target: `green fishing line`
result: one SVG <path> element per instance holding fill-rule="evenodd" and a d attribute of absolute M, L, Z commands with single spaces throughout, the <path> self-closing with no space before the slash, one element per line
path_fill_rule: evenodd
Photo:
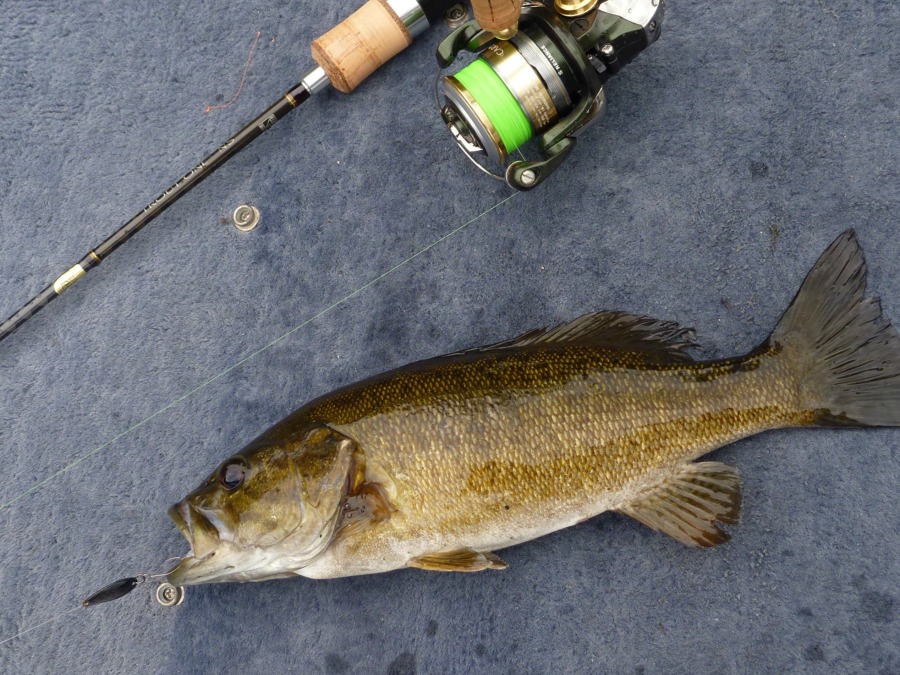
<path fill-rule="evenodd" d="M 501 79 L 485 61 L 479 58 L 455 75 L 455 79 L 462 84 L 480 106 L 497 131 L 506 149 L 507 153 L 511 153 L 531 138 L 533 131 L 530 123 L 515 98 Z"/>

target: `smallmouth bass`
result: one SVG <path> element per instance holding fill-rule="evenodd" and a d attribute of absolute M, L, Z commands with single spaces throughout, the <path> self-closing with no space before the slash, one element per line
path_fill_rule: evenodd
<path fill-rule="evenodd" d="M 298 575 L 325 578 L 382 572 L 405 567 L 466 572 L 506 567 L 495 551 L 567 527 L 612 509 L 626 514 L 688 545 L 710 547 L 730 538 L 720 524 L 736 524 L 741 509 L 741 485 L 737 470 L 720 462 L 694 461 L 718 447 L 764 430 L 803 426 L 900 426 L 900 335 L 882 316 L 878 300 L 865 297 L 866 264 L 852 229 L 838 237 L 818 260 L 768 340 L 745 356 L 701 362 L 691 358 L 692 334 L 674 323 L 617 312 L 593 313 L 557 327 L 532 331 L 512 340 L 419 362 L 350 385 L 308 403 L 221 464 L 198 488 L 169 510 L 192 550 L 167 576 L 174 585 L 273 579 Z"/>

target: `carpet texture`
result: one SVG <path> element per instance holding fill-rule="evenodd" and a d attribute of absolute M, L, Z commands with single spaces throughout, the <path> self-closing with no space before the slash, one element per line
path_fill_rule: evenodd
<path fill-rule="evenodd" d="M 433 97 L 435 47 L 448 28 L 437 26 L 350 96 L 330 91 L 314 97 L 196 189 L 0 346 L 0 671 L 7 673 L 481 673 L 900 672 L 900 430 L 782 430 L 747 439 L 709 456 L 739 468 L 746 488 L 743 517 L 727 546 L 697 551 L 612 513 L 502 553 L 510 569 L 464 576 L 408 571 L 331 581 L 298 580 L 191 588 L 181 608 L 161 608 L 146 585 L 116 604 L 77 610 L 80 599 L 115 578 L 160 570 L 187 547 L 165 512 L 222 459 L 309 399 L 349 382 L 415 360 L 499 340 L 599 309 L 619 309 L 694 326 L 707 358 L 748 351 L 766 337 L 820 253 L 844 228 L 855 227 L 868 257 L 870 292 L 881 296 L 886 316 L 900 321 L 900 239 L 897 235 L 900 5 L 892 0 L 670 1 L 661 39 L 607 84 L 608 116 L 581 136 L 570 158 L 540 190 L 518 195 L 476 171 L 457 149 L 439 119 Z M 305 0 L 182 2 L 5 0 L 0 9 L 0 313 L 10 314 L 294 84 L 311 66 L 309 43 L 356 7 Z M 243 234 L 229 224 L 232 210 L 244 202 L 260 208 L 262 223 Z M 261 35 L 239 97 L 229 106 L 204 112 L 233 98 L 257 31 Z"/>

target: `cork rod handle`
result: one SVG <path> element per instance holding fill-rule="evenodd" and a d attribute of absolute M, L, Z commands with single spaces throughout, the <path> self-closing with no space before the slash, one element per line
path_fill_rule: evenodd
<path fill-rule="evenodd" d="M 312 45 L 313 58 L 324 70 L 334 87 L 342 92 L 350 93 L 372 73 L 412 43 L 412 37 L 401 19 L 385 0 L 369 0 L 362 7 L 341 23 L 314 41 Z"/>
<path fill-rule="evenodd" d="M 499 37 L 504 38 L 511 37 L 516 33 L 522 6 L 522 0 L 471 0 L 474 16 L 479 25 L 485 30 L 493 33 Z"/>

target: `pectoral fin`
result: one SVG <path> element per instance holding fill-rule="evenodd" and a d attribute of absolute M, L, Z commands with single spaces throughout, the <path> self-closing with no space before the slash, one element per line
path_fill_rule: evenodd
<path fill-rule="evenodd" d="M 496 555 L 490 552 L 480 552 L 467 548 L 444 552 L 417 557 L 410 560 L 407 566 L 432 571 L 455 572 L 476 572 L 488 569 L 495 569 L 500 570 L 505 569 L 508 565 Z"/>
<path fill-rule="evenodd" d="M 336 537 L 343 538 L 355 535 L 371 526 L 388 520 L 396 510 L 391 503 L 383 487 L 379 483 L 369 482 L 359 486 L 354 493 L 347 496 L 342 507 L 341 519 L 337 531 Z"/>
<path fill-rule="evenodd" d="M 634 502 L 618 510 L 638 520 L 651 528 L 665 533 L 687 545 L 698 547 L 712 547 L 730 540 L 730 535 L 721 529 L 715 522 L 734 524 L 738 522 L 741 508 L 741 482 L 736 469 L 718 462 L 702 462 L 682 465 L 679 470 L 645 492 Z"/>

